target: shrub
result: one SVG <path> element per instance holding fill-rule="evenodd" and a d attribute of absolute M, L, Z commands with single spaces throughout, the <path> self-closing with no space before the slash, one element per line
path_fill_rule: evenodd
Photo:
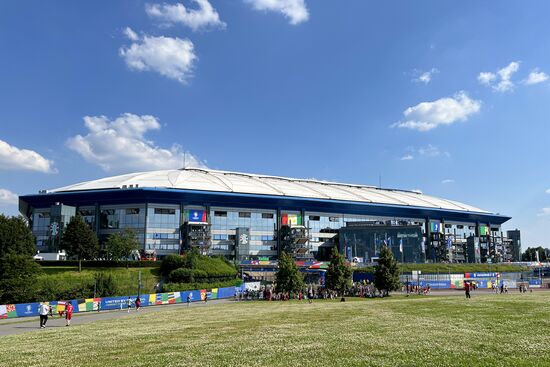
<path fill-rule="evenodd" d="M 165 283 L 162 287 L 162 292 L 172 292 L 192 290 L 208 289 L 217 288 L 232 287 L 238 285 L 238 280 L 232 279 L 234 280 L 223 281 L 225 282 L 205 283 L 196 282 L 190 283 Z"/>
<path fill-rule="evenodd" d="M 186 260 L 184 257 L 177 255 L 173 254 L 165 257 L 162 261 L 160 269 L 161 273 L 165 276 L 167 276 L 174 270 L 185 266 Z"/>

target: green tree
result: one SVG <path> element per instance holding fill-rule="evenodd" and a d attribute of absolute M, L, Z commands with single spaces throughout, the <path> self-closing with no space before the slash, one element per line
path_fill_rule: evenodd
<path fill-rule="evenodd" d="M 539 260 L 542 261 L 547 261 L 547 257 L 546 254 L 545 249 L 540 246 L 536 248 L 534 248 L 528 247 L 524 253 L 522 255 L 522 261 L 536 261 L 537 257 L 536 256 L 537 251 L 539 254 Z"/>
<path fill-rule="evenodd" d="M 113 260 L 118 260 L 125 259 L 128 265 L 128 260 L 134 252 L 140 248 L 140 244 L 135 231 L 128 228 L 121 232 L 114 233 L 108 236 L 105 246 L 105 249 L 108 257 Z"/>
<path fill-rule="evenodd" d="M 116 283 L 111 273 L 107 273 L 99 272 L 94 274 L 94 293 L 95 297 L 108 297 L 113 296 L 117 294 L 117 288 Z"/>
<path fill-rule="evenodd" d="M 81 261 L 84 259 L 93 259 L 97 257 L 99 250 L 98 240 L 96 235 L 90 227 L 86 224 L 81 216 L 77 215 L 71 219 L 64 231 L 62 236 L 61 247 L 63 249 L 67 252 L 68 256 L 75 256 L 79 261 L 79 271 L 81 271 Z"/>
<path fill-rule="evenodd" d="M 398 290 L 401 286 L 399 276 L 399 268 L 396 260 L 395 260 L 391 251 L 386 245 L 381 248 L 378 264 L 375 267 L 375 277 L 374 281 L 376 288 L 386 296 L 392 291 Z"/>
<path fill-rule="evenodd" d="M 36 252 L 34 242 L 34 237 L 27 223 L 23 217 L 10 217 L 0 214 L 0 258 L 7 254 L 12 253 L 22 255 L 33 256 Z"/>
<path fill-rule="evenodd" d="M 29 256 L 10 253 L 0 258 L 0 304 L 13 303 L 20 303 L 29 302 L 35 300 L 36 290 L 36 277 L 42 273 L 41 267 Z"/>
<path fill-rule="evenodd" d="M 340 294 L 343 298 L 346 291 L 351 287 L 352 279 L 352 271 L 349 265 L 346 264 L 344 256 L 338 252 L 335 246 L 332 251 L 330 264 L 325 276 L 325 284 L 326 288 L 336 291 Z"/>
<path fill-rule="evenodd" d="M 285 252 L 282 252 L 279 258 L 278 263 L 278 269 L 275 275 L 276 280 L 276 284 L 275 291 L 278 292 L 288 293 L 289 294 L 298 292 L 304 288 L 304 282 L 302 274 L 299 271 L 293 259 L 290 255 Z"/>

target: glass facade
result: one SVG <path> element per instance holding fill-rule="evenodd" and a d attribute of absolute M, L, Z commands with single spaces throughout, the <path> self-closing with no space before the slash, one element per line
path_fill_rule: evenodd
<path fill-rule="evenodd" d="M 171 253 L 178 253 L 180 249 L 180 206 L 173 205 L 153 204 L 149 204 L 147 210 L 147 222 L 146 249 L 155 250 L 160 255 Z"/>
<path fill-rule="evenodd" d="M 160 256 L 181 251 L 185 241 L 185 236 L 182 229 L 185 223 L 204 226 L 210 246 L 205 247 L 210 254 L 225 256 L 232 259 L 238 254 L 241 259 L 276 259 L 278 255 L 278 224 L 302 228 L 306 234 L 303 238 L 309 255 L 313 258 L 322 249 L 328 249 L 337 244 L 347 256 L 350 247 L 353 256 L 368 260 L 377 256 L 384 241 L 388 241 L 398 260 L 403 256 L 405 262 L 418 262 L 426 258 L 430 259 L 439 254 L 434 254 L 435 243 L 445 243 L 451 238 L 456 254 L 451 255 L 465 257 L 455 249 L 456 244 L 465 242 L 467 238 L 475 235 L 476 227 L 473 223 L 431 221 L 427 224 L 432 235 L 431 240 L 425 239 L 427 230 L 425 219 L 413 218 L 389 217 L 322 212 L 281 210 L 279 219 L 276 210 L 271 209 L 193 206 L 183 206 L 171 204 L 143 204 L 87 206 L 77 207 L 76 211 L 93 230 L 97 230 L 99 239 L 103 242 L 109 234 L 128 228 L 134 229 L 144 249 L 153 250 Z M 46 251 L 52 240 L 50 231 L 51 215 L 51 208 L 34 209 L 29 220 L 40 251 Z M 358 222 L 371 227 L 358 237 L 358 232 L 353 238 L 347 228 Z M 247 242 L 238 252 L 236 248 L 241 242 L 235 239 L 238 231 L 247 233 Z M 374 229 L 385 225 L 383 232 Z M 435 233 L 440 237 L 434 238 Z"/>
<path fill-rule="evenodd" d="M 211 208 L 210 212 L 212 235 L 212 253 L 232 257 L 235 252 L 236 228 L 248 228 L 250 235 L 248 247 L 250 256 L 275 258 L 277 257 L 276 218 L 276 211 L 270 210 L 266 210 L 235 208 Z"/>

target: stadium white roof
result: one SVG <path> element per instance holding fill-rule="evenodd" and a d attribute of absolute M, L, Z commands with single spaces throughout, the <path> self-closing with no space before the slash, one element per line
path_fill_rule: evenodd
<path fill-rule="evenodd" d="M 76 184 L 46 191 L 52 193 L 109 189 L 148 188 L 162 188 L 188 190 L 250 194 L 346 201 L 420 207 L 481 213 L 490 213 L 484 210 L 458 202 L 426 195 L 418 192 L 392 189 L 385 189 L 372 186 L 321 181 L 310 179 L 300 179 L 244 173 L 222 171 L 199 168 L 184 168 L 186 169 L 166 170 L 134 173 L 100 179 Z"/>

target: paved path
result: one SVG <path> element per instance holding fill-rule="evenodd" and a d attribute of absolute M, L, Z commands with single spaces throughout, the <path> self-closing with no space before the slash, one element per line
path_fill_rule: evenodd
<path fill-rule="evenodd" d="M 186 303 L 152 306 L 141 308 L 137 313 L 134 308 L 128 314 L 127 310 L 112 310 L 97 312 L 92 312 L 74 313 L 71 326 L 90 323 L 102 320 L 118 319 L 124 317 L 132 317 L 138 314 L 161 312 L 173 309 L 177 307 L 188 307 Z M 23 318 L 5 319 L 0 321 L 0 336 L 7 335 L 18 334 L 26 332 L 39 330 L 39 317 L 25 317 Z M 65 319 L 55 315 L 53 319 L 49 316 L 46 329 L 51 328 L 65 328 Z M 211 300 L 206 303 L 202 302 L 197 302 L 191 303 L 190 307 L 206 307 L 213 304 L 219 304 L 232 301 L 232 299 L 222 299 L 218 300 Z"/>

